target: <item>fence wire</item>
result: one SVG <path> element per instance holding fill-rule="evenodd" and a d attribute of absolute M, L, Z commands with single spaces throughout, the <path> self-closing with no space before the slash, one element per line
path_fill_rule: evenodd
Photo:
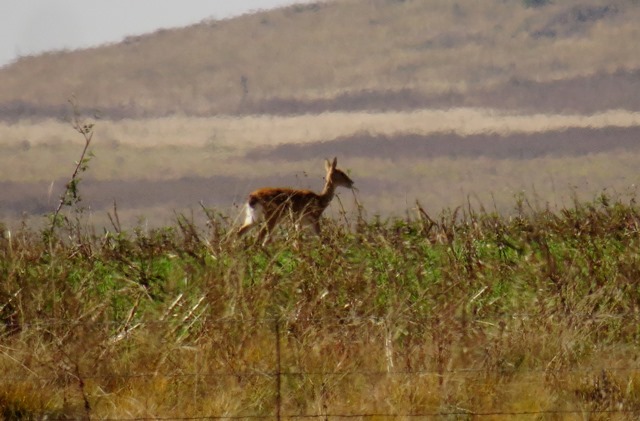
<path fill-rule="evenodd" d="M 347 378 L 359 376 L 421 378 L 429 375 L 440 379 L 448 376 L 448 382 L 457 382 L 456 376 L 486 375 L 510 373 L 520 377 L 509 379 L 509 386 L 540 384 L 540 376 L 551 374 L 581 374 L 620 373 L 631 374 L 640 373 L 640 365 L 566 367 L 561 369 L 545 368 L 516 368 L 512 369 L 479 367 L 395 370 L 391 369 L 333 370 L 314 371 L 288 370 L 283 361 L 280 340 L 284 335 L 282 327 L 292 320 L 286 318 L 272 317 L 238 318 L 224 317 L 216 319 L 207 319 L 208 324 L 263 324 L 274 336 L 274 359 L 265 362 L 267 368 L 246 368 L 242 370 L 218 370 L 202 372 L 152 372 L 97 374 L 82 375 L 82 382 L 112 380 L 120 381 L 156 379 L 172 380 L 191 379 L 204 382 L 226 377 L 241 378 L 261 377 L 273 383 L 278 397 L 271 414 L 213 414 L 183 417 L 136 417 L 100 418 L 116 421 L 152 420 L 234 420 L 239 419 L 286 420 L 321 419 L 328 420 L 351 419 L 425 419 L 447 417 L 494 417 L 514 418 L 587 414 L 608 416 L 616 414 L 635 419 L 640 419 L 640 408 L 627 408 L 620 405 L 616 408 L 590 408 L 586 406 L 581 408 L 510 411 L 476 411 L 457 407 L 450 410 L 414 412 L 379 412 L 345 413 L 328 411 L 319 413 L 288 413 L 284 410 L 281 397 L 283 392 L 282 378 L 336 377 Z M 80 326 L 91 328 L 123 329 L 124 322 L 96 320 L 46 319 L 20 325 L 23 331 L 33 330 L 38 331 L 62 326 L 72 328 Z M 60 377 L 45 377 L 27 369 L 24 375 L 0 375 L 0 384 L 31 383 L 43 385 L 56 381 Z M 306 322 L 322 323 L 330 321 L 338 326 L 368 323 L 379 325 L 389 324 L 389 319 L 365 318 L 347 316 L 342 319 L 330 318 L 304 318 Z M 631 322 L 638 319 L 637 311 L 627 314 L 616 314 L 598 315 L 573 313 L 567 317 L 586 317 L 593 319 L 624 319 Z M 490 317 L 486 320 L 541 318 L 540 314 L 516 313 Z M 156 320 L 136 320 L 135 324 L 150 326 L 175 324 L 175 320 Z M 10 348 L 2 346 L 4 336 L 0 334 L 0 355 L 11 357 Z M 484 380 L 479 379 L 475 382 L 479 384 Z M 127 326 L 123 332 L 128 335 Z M 130 326 L 135 322 L 129 321 Z M 52 420 L 57 418 L 47 417 Z"/>
<path fill-rule="evenodd" d="M 473 374 L 483 373 L 488 374 L 503 374 L 509 370 L 494 368 L 465 368 L 467 369 L 419 370 L 390 371 L 382 370 L 362 370 L 309 372 L 305 371 L 294 371 L 272 372 L 263 370 L 223 371 L 200 373 L 170 373 L 156 372 L 124 374 L 82 375 L 83 380 L 113 380 L 156 379 L 175 379 L 196 378 L 201 380 L 212 379 L 218 379 L 223 377 L 242 378 L 261 377 L 274 378 L 278 375 L 284 377 L 344 377 L 367 376 L 372 377 L 395 376 L 441 376 Z M 527 375 L 534 374 L 538 375 L 547 374 L 551 371 L 564 374 L 590 374 L 606 372 L 613 372 L 640 373 L 640 366 L 631 366 L 627 367 L 571 367 L 560 370 L 538 369 L 517 369 L 512 372 L 521 375 Z M 44 382 L 53 380 L 53 378 L 45 378 L 36 374 L 27 374 L 23 376 L 1 376 L 0 383 L 15 382 L 21 382 L 37 380 Z M 537 382 L 521 380 L 519 381 L 510 381 L 510 384 L 531 384 Z"/>
<path fill-rule="evenodd" d="M 264 324 L 272 326 L 276 323 L 284 323 L 292 321 L 302 321 L 312 323 L 325 323 L 330 322 L 340 324 L 354 323 L 358 324 L 367 323 L 377 324 L 393 322 L 395 320 L 407 320 L 403 317 L 376 317 L 372 316 L 362 317 L 355 315 L 348 315 L 341 317 L 330 316 L 322 317 L 299 317 L 293 315 L 289 317 L 229 317 L 207 318 L 206 323 L 211 324 Z M 84 320 L 56 318 L 54 319 L 42 319 L 35 322 L 25 322 L 20 325 L 24 328 L 39 328 L 70 325 L 77 326 L 121 326 L 125 321 L 105 320 Z M 629 311 L 612 314 L 604 314 L 589 312 L 572 312 L 564 317 L 569 319 L 600 320 L 640 320 L 640 309 L 636 311 Z M 482 322 L 486 320 L 524 320 L 550 318 L 550 316 L 538 313 L 522 313 L 510 313 L 492 314 L 486 317 L 480 316 L 467 317 L 468 321 Z M 141 319 L 134 322 L 147 325 L 159 325 L 174 324 L 175 320 L 163 319 Z M 557 315 L 554 315 L 555 321 L 559 320 Z"/>
<path fill-rule="evenodd" d="M 560 415 L 606 415 L 623 414 L 636 416 L 640 415 L 640 410 L 610 409 L 595 410 L 577 409 L 561 410 L 519 411 L 493 411 L 479 412 L 462 410 L 448 411 L 440 411 L 413 413 L 387 413 L 379 412 L 346 414 L 338 413 L 309 414 L 271 415 L 250 414 L 246 415 L 214 415 L 179 417 L 161 417 L 101 418 L 101 420 L 114 421 L 180 420 L 225 420 L 248 419 L 274 420 L 278 421 L 285 420 L 320 419 L 330 420 L 345 419 L 403 419 L 426 418 L 435 418 L 457 416 L 486 417 L 521 417 L 525 416 L 532 417 Z M 68 418 L 47 418 L 47 420 L 68 420 Z"/>

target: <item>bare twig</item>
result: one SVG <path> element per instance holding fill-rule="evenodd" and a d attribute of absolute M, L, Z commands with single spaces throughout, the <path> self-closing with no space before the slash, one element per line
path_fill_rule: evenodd
<path fill-rule="evenodd" d="M 71 123 L 73 128 L 84 137 L 85 144 L 79 159 L 69 181 L 66 185 L 65 191 L 61 196 L 58 205 L 53 214 L 51 222 L 50 233 L 52 235 L 58 223 L 58 217 L 62 209 L 65 205 L 70 206 L 76 203 L 80 200 L 78 193 L 77 186 L 79 179 L 79 174 L 87 169 L 88 158 L 85 158 L 92 139 L 94 134 L 93 130 L 94 124 L 85 122 L 80 115 L 75 98 L 69 99 L 73 112 L 72 121 Z"/>

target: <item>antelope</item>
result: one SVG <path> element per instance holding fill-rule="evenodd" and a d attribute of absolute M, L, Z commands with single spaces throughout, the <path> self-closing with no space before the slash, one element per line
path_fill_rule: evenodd
<path fill-rule="evenodd" d="M 267 243 L 273 230 L 282 217 L 286 215 L 291 215 L 297 228 L 301 223 L 312 226 L 315 232 L 319 236 L 321 231 L 320 224 L 321 215 L 333 199 L 337 187 L 353 188 L 354 182 L 341 170 L 337 168 L 337 157 L 332 162 L 325 160 L 326 175 L 324 188 L 320 194 L 312 191 L 288 188 L 261 188 L 250 193 L 245 209 L 245 220 L 243 226 L 238 229 L 238 236 L 241 236 L 261 221 L 265 222 L 258 235 L 258 242 L 264 239 L 263 246 Z"/>

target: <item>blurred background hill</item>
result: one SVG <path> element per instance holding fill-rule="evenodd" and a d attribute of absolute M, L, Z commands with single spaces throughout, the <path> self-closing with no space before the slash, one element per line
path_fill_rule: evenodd
<path fill-rule="evenodd" d="M 0 102 L 3 116 L 54 115 L 73 92 L 86 106 L 98 109 L 107 117 L 142 117 L 180 114 L 205 116 L 221 113 L 288 113 L 364 109 L 407 109 L 434 106 L 485 106 L 489 107 L 588 111 L 613 108 L 639 109 L 640 101 L 636 84 L 640 74 L 639 32 L 640 4 L 631 0 L 571 0 L 555 2 L 516 0 L 485 0 L 470 2 L 442 0 L 351 0 L 299 5 L 247 15 L 222 21 L 205 21 L 196 25 L 128 38 L 121 43 L 85 50 L 56 52 L 22 59 L 0 70 Z"/>
<path fill-rule="evenodd" d="M 90 198 L 108 190 L 112 199 L 131 197 L 131 192 L 120 195 L 116 187 L 144 181 L 195 180 L 193 196 L 180 196 L 185 207 L 201 201 L 218 207 L 240 202 L 248 188 L 275 181 L 319 189 L 324 155 L 336 154 L 368 190 L 360 189 L 364 199 L 371 199 L 374 211 L 397 212 L 418 198 L 426 199 L 436 208 L 451 205 L 471 192 L 495 199 L 497 186 L 508 186 L 507 196 L 533 186 L 545 203 L 565 196 L 564 188 L 586 187 L 587 194 L 606 187 L 622 191 L 639 180 L 625 169 L 636 165 L 640 103 L 640 2 L 633 0 L 484 0 L 472 1 L 428 0 L 340 0 L 298 5 L 221 20 L 207 20 L 185 28 L 168 29 L 85 50 L 54 52 L 20 59 L 0 69 L 0 149 L 4 148 L 0 181 L 17 196 L 3 199 L 2 206 L 17 213 L 27 200 L 30 209 L 47 209 L 47 199 L 35 192 L 66 175 L 68 168 L 45 162 L 73 161 L 74 133 L 62 121 L 69 113 L 68 99 L 73 95 L 90 118 L 99 116 L 96 127 L 96 157 L 86 185 Z M 460 143 L 454 127 L 446 137 L 417 120 L 407 125 L 404 118 L 422 110 L 483 110 L 488 123 L 472 141 Z M 541 115 L 574 115 L 573 123 L 551 129 L 541 120 L 538 135 L 523 135 L 517 125 L 495 137 L 505 119 L 517 113 L 534 121 Z M 394 123 L 369 123 L 353 126 L 344 121 L 362 118 L 363 113 L 384 117 L 395 116 Z M 590 131 L 580 120 L 600 113 L 613 116 Z M 550 141 L 526 154 L 527 142 L 538 145 L 547 130 L 560 146 L 557 153 Z M 379 135 L 394 143 L 394 155 L 380 145 Z M 463 126 L 472 116 L 464 113 L 453 118 Z M 605 170 L 611 159 L 627 164 Z M 518 146 L 499 152 L 511 138 Z M 229 118 L 238 124 L 233 130 L 226 130 Z M 256 116 L 268 116 L 268 122 L 257 124 Z M 580 154 L 567 154 L 579 142 Z M 373 199 L 386 189 L 386 200 Z M 148 200 L 154 206 L 162 206 L 163 200 Z M 331 115 L 329 134 L 322 134 Z M 298 177 L 310 169 L 309 180 Z M 495 152 L 473 153 L 484 148 Z M 619 140 L 603 147 L 612 137 Z M 319 118 L 294 119 L 302 115 Z M 577 124 L 581 131 L 570 131 Z"/>

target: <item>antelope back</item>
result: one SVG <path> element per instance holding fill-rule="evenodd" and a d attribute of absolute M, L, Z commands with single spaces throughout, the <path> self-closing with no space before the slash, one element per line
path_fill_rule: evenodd
<path fill-rule="evenodd" d="M 312 213 L 318 209 L 319 205 L 319 196 L 314 192 L 307 190 L 299 190 L 287 188 L 263 188 L 252 193 L 250 198 L 249 205 L 253 207 L 258 203 L 267 217 L 275 214 L 279 215 L 285 212 L 292 212 L 297 214 L 310 212 Z"/>

